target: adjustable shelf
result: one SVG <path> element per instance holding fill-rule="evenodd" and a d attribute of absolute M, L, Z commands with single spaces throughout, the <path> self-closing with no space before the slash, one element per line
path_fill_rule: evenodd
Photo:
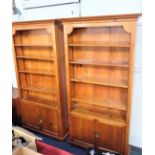
<path fill-rule="evenodd" d="M 28 70 L 26 69 L 24 70 L 19 70 L 19 73 L 29 74 L 33 74 L 44 75 L 55 76 L 54 72 L 52 71 L 43 70 L 33 69 L 30 70 L 29 68 Z"/>
<path fill-rule="evenodd" d="M 114 61 L 110 62 L 104 61 L 90 60 L 84 59 L 80 59 L 82 60 L 73 60 L 69 62 L 70 64 L 77 65 L 85 65 L 100 66 L 113 67 L 117 67 L 128 68 L 129 66 L 128 62 L 124 61 L 120 62 Z"/>
<path fill-rule="evenodd" d="M 70 81 L 72 82 L 85 83 L 99 85 L 108 86 L 117 87 L 124 88 L 128 88 L 128 84 L 127 81 L 111 81 L 106 79 L 102 79 L 98 78 L 99 79 L 89 78 L 82 77 L 80 78 L 71 78 Z"/>
<path fill-rule="evenodd" d="M 84 41 L 81 41 L 77 42 L 69 43 L 68 46 L 72 47 L 76 46 L 74 47 L 78 46 L 82 46 L 95 47 L 121 47 L 130 48 L 130 46 L 129 42 L 98 42 Z"/>
<path fill-rule="evenodd" d="M 39 87 L 33 86 L 29 86 L 27 87 L 20 87 L 20 89 L 24 90 L 37 92 L 41 93 L 50 94 L 56 95 L 56 90 L 53 88 L 49 88 Z"/>
<path fill-rule="evenodd" d="M 53 45 L 51 44 L 16 44 L 13 46 L 18 47 L 53 47 Z"/>
<path fill-rule="evenodd" d="M 54 61 L 54 59 L 52 58 L 46 57 L 40 56 L 42 57 L 38 56 L 16 56 L 17 59 L 23 59 L 30 60 L 34 60 L 47 61 Z"/>
<path fill-rule="evenodd" d="M 35 102 L 39 103 L 43 103 L 47 105 L 56 106 L 57 106 L 57 102 L 51 99 L 45 99 L 33 96 L 29 95 L 28 95 L 24 97 L 23 96 L 23 100 Z"/>
<path fill-rule="evenodd" d="M 96 99 L 88 97 L 78 98 L 74 97 L 76 98 L 71 98 L 71 101 L 74 102 L 81 104 L 83 103 L 84 104 L 89 104 L 96 105 L 109 108 L 116 109 L 124 111 L 126 111 L 126 107 L 125 103 L 124 103 L 121 101 L 117 101 L 110 99 L 105 100 L 101 99 Z"/>

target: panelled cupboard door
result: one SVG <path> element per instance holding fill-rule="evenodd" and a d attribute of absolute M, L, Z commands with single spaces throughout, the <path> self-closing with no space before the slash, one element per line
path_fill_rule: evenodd
<path fill-rule="evenodd" d="M 98 148 L 104 148 L 112 150 L 116 150 L 114 151 L 122 153 L 124 152 L 123 148 L 124 150 L 125 136 L 125 127 L 123 126 L 116 126 L 108 124 L 107 124 L 97 121 L 96 124 L 96 144 Z"/>
<path fill-rule="evenodd" d="M 36 129 L 43 130 L 43 131 L 51 133 L 55 135 L 58 135 L 58 123 L 57 110 L 55 110 L 49 107 L 42 106 L 38 104 L 25 101 L 22 101 L 22 112 L 23 110 L 22 116 L 22 120 L 24 124 L 24 125 L 35 128 Z"/>
<path fill-rule="evenodd" d="M 57 115 L 57 111 L 53 109 L 45 107 L 46 108 L 42 108 L 42 116 L 44 123 L 43 121 L 43 126 L 42 130 L 46 130 L 44 131 L 49 132 L 53 134 L 58 135 L 58 122 L 57 118 L 58 119 Z"/>
<path fill-rule="evenodd" d="M 79 115 L 77 115 L 71 114 L 70 121 L 70 140 L 74 143 L 76 143 L 84 147 L 92 147 L 94 142 L 93 127 L 93 119 L 90 118 L 90 119 L 82 117 Z"/>
<path fill-rule="evenodd" d="M 22 118 L 23 124 L 34 128 L 37 129 L 41 128 L 42 123 L 42 119 L 40 113 L 41 115 L 40 107 L 36 106 L 38 105 L 27 103 L 29 102 L 23 102 L 22 100 Z"/>

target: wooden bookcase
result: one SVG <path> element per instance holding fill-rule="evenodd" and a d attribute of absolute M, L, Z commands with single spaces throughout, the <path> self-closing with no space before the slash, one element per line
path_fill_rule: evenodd
<path fill-rule="evenodd" d="M 135 33 L 136 25 L 136 21 L 139 15 L 137 14 L 128 15 L 110 16 L 67 19 L 62 20 L 64 27 L 65 50 L 67 78 L 67 90 L 68 102 L 69 120 L 70 142 L 83 147 L 95 147 L 99 149 L 105 149 L 120 153 L 124 155 L 128 155 L 128 145 L 130 114 L 130 110 L 132 91 L 132 79 L 134 59 Z"/>
<path fill-rule="evenodd" d="M 44 21 L 18 22 L 13 23 L 13 45 L 14 57 L 16 69 L 18 85 L 18 89 L 20 98 L 21 111 L 22 111 L 21 115 L 24 126 L 31 129 L 35 130 L 48 135 L 62 140 L 67 136 L 68 130 L 66 99 L 65 74 L 65 70 L 63 38 L 63 30 L 62 26 L 59 22 L 50 20 Z"/>

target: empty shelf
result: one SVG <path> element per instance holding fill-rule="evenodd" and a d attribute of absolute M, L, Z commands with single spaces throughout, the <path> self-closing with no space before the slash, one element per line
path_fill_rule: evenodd
<path fill-rule="evenodd" d="M 31 69 L 26 69 L 28 70 L 24 69 L 26 70 L 20 70 L 19 73 L 32 74 L 45 75 L 49 75 L 54 76 L 55 75 L 54 72 L 45 70 Z"/>
<path fill-rule="evenodd" d="M 102 85 L 115 87 L 128 88 L 128 84 L 127 81 L 124 80 L 120 81 L 113 81 L 105 79 L 95 78 L 88 78 L 82 77 L 80 78 L 71 78 L 70 81 L 74 82 L 78 82 L 91 84 Z"/>
<path fill-rule="evenodd" d="M 13 46 L 18 47 L 53 47 L 53 45 L 51 44 L 16 44 Z"/>
<path fill-rule="evenodd" d="M 89 65 L 100 66 L 115 67 L 121 67 L 128 68 L 129 66 L 129 64 L 128 63 L 124 61 L 125 62 L 121 61 L 123 62 L 118 61 L 120 62 L 116 61 L 110 62 L 103 61 L 99 61 L 95 60 L 97 61 L 92 60 L 88 60 L 82 59 L 80 60 L 74 60 L 69 62 L 70 64 L 81 65 Z"/>
<path fill-rule="evenodd" d="M 87 41 L 82 41 L 84 42 L 81 41 L 79 42 L 69 43 L 68 46 L 81 46 L 96 47 L 130 47 L 130 44 L 127 42 L 93 42 L 89 41 L 91 42 Z"/>
<path fill-rule="evenodd" d="M 101 106 L 114 109 L 126 111 L 126 107 L 124 103 L 120 101 L 117 101 L 110 99 L 105 100 L 101 99 L 89 98 L 91 97 L 80 98 L 74 97 L 76 98 L 71 98 L 71 101 L 82 103 L 90 104 L 95 105 Z"/>
<path fill-rule="evenodd" d="M 54 59 L 53 58 L 45 57 L 41 56 L 43 57 L 39 56 L 16 56 L 17 59 L 21 59 L 34 60 L 48 61 L 54 61 Z"/>
<path fill-rule="evenodd" d="M 23 96 L 23 100 L 26 100 L 35 102 L 44 104 L 48 105 L 55 106 L 57 105 L 56 101 L 52 101 L 54 100 L 40 98 L 35 96 L 28 95 L 24 97 Z"/>

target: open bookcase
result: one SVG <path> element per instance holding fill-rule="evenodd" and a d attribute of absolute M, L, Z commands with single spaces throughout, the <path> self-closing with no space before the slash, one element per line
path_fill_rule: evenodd
<path fill-rule="evenodd" d="M 133 58 L 135 39 L 135 27 L 137 15 L 124 15 L 120 16 L 114 16 L 82 18 L 78 18 L 70 20 L 63 20 L 64 28 L 65 48 L 67 79 L 67 83 L 69 118 L 70 142 L 83 147 L 95 147 L 99 149 L 105 149 L 114 151 L 123 154 L 127 154 L 128 150 L 128 135 L 129 129 L 130 109 L 132 86 Z"/>
<path fill-rule="evenodd" d="M 23 125 L 27 127 L 49 135 L 59 139 L 64 139 L 66 135 L 68 129 L 67 124 L 66 101 L 65 78 L 64 58 L 63 45 L 63 30 L 60 24 L 53 21 L 35 21 L 33 22 L 19 22 L 13 23 L 13 35 L 14 55 L 18 84 L 18 88 L 20 96 L 21 102 L 22 116 Z M 61 46 L 59 45 L 61 42 Z"/>

